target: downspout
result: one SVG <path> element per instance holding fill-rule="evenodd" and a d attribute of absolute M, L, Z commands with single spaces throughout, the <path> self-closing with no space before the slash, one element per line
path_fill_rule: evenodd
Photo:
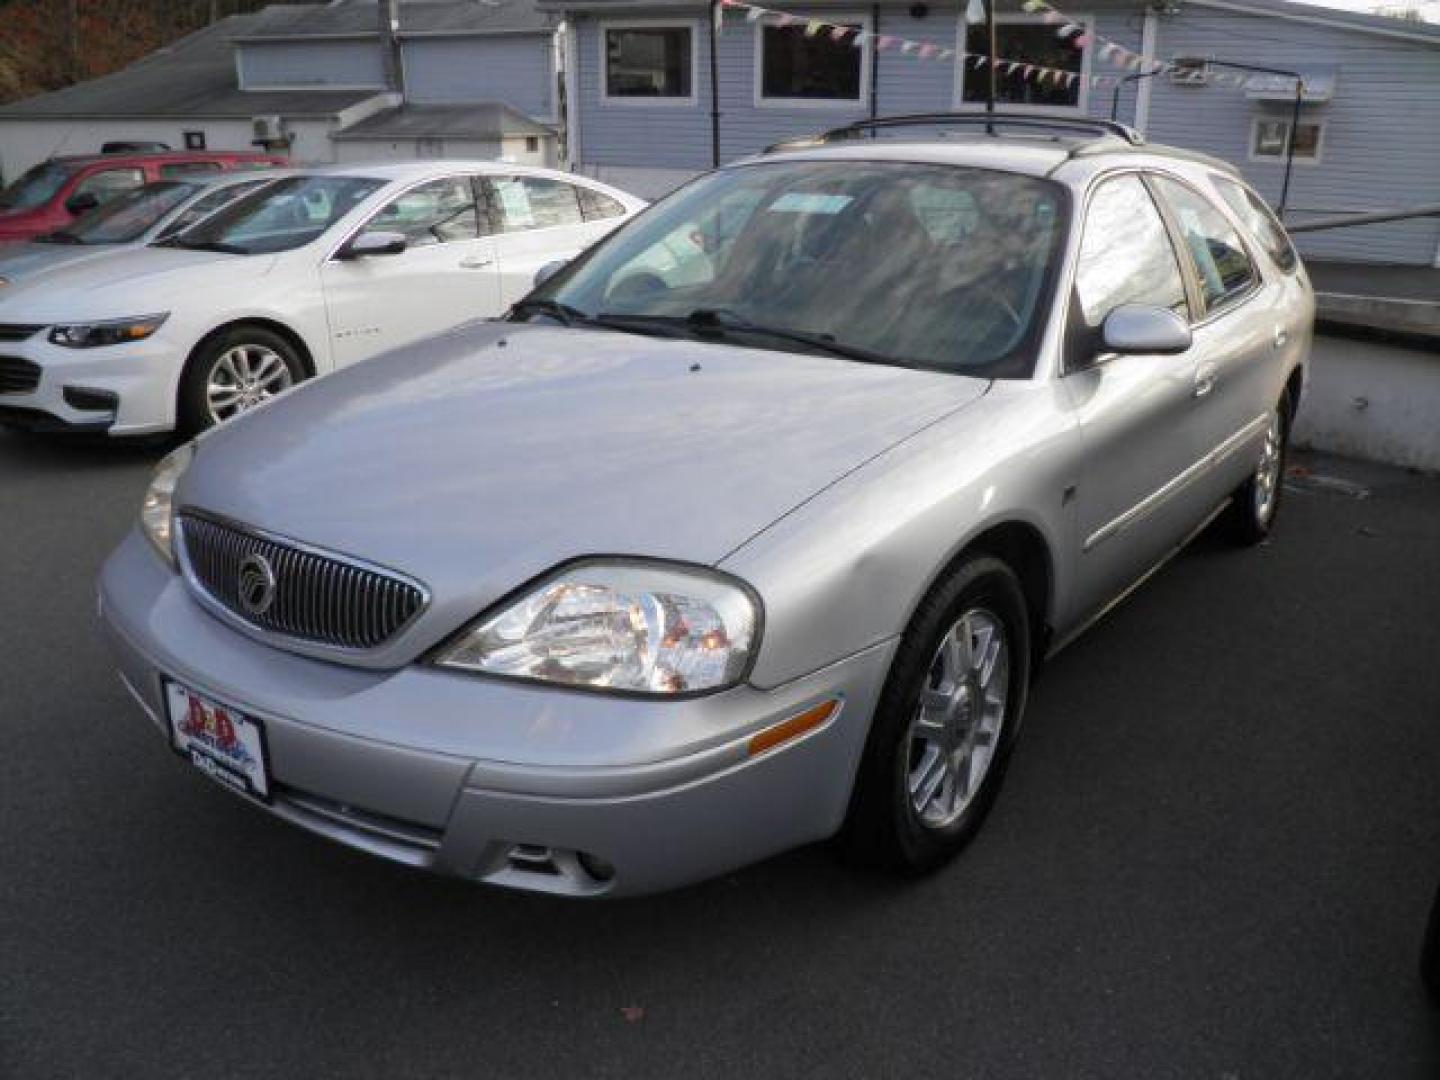
<path fill-rule="evenodd" d="M 579 65 L 580 61 L 579 30 L 573 14 L 565 19 L 563 34 L 564 91 L 563 118 L 567 167 L 570 171 L 581 172 L 583 157 L 581 126 L 581 101 L 579 91 Z"/>
<path fill-rule="evenodd" d="M 871 6 L 871 22 L 872 36 L 870 41 L 869 58 L 870 63 L 869 116 L 872 120 L 878 117 L 878 50 L 875 46 L 874 37 L 880 33 L 880 7 L 878 3 Z M 877 129 L 871 128 L 871 139 L 878 137 Z"/>
<path fill-rule="evenodd" d="M 1141 54 L 1143 59 L 1142 70 L 1152 70 L 1158 43 L 1158 18 L 1153 8 L 1147 7 L 1143 18 Z M 1146 133 L 1152 88 L 1152 84 L 1147 80 L 1138 80 L 1134 113 L 1132 118 L 1134 126 L 1142 135 Z"/>
<path fill-rule="evenodd" d="M 403 102 L 405 92 L 405 83 L 400 41 L 400 15 L 399 0 L 381 0 L 376 5 L 380 46 L 387 90 L 399 94 Z"/>
<path fill-rule="evenodd" d="M 985 5 L 986 26 L 988 45 L 988 57 L 987 70 L 988 74 L 986 108 L 987 124 L 987 135 L 995 136 L 994 115 L 996 104 L 998 79 L 997 74 L 997 33 L 995 7 L 997 0 L 986 0 Z"/>
<path fill-rule="evenodd" d="M 1296 74 L 1295 79 L 1295 93 L 1289 137 L 1287 143 L 1286 163 L 1281 195 L 1278 208 L 1278 215 L 1283 219 L 1287 204 L 1292 175 L 1294 154 L 1302 108 L 1304 88 L 1303 78 Z"/>
<path fill-rule="evenodd" d="M 720 113 L 718 93 L 718 31 L 719 21 L 723 16 L 719 0 L 710 0 L 709 63 L 711 107 L 711 128 L 712 168 L 719 168 L 721 152 L 720 143 Z"/>

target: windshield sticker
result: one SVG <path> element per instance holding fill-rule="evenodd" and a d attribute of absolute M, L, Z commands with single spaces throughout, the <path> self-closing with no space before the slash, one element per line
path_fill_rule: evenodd
<path fill-rule="evenodd" d="M 823 214 L 838 214 L 854 200 L 851 196 L 816 193 L 792 192 L 783 195 L 768 207 L 768 211 Z"/>

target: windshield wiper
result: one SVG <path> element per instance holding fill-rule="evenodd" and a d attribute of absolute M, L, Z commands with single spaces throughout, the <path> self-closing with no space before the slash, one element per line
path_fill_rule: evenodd
<path fill-rule="evenodd" d="M 600 312 L 592 316 L 573 306 L 550 298 L 528 297 L 514 303 L 510 310 L 510 315 L 525 314 L 532 311 L 549 316 L 567 327 L 583 326 L 651 336 L 677 337 L 686 335 L 683 327 L 677 327 L 673 319 L 636 316 L 607 312 Z"/>
<path fill-rule="evenodd" d="M 857 362 L 906 367 L 914 366 L 903 360 L 856 346 L 838 342 L 832 335 L 812 333 L 754 323 L 726 309 L 697 308 L 684 318 L 687 325 L 701 334 L 717 333 L 723 335 L 732 332 L 753 334 L 790 342 Z"/>
<path fill-rule="evenodd" d="M 510 315 L 520 315 L 532 312 L 548 315 L 567 327 L 588 323 L 592 321 L 586 313 L 570 305 L 549 298 L 539 297 L 528 297 L 515 302 L 510 309 Z"/>

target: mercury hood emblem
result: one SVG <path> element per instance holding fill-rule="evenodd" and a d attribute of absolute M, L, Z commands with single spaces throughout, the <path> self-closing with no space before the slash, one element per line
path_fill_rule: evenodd
<path fill-rule="evenodd" d="M 265 557 L 258 554 L 250 554 L 241 562 L 238 574 L 238 600 L 245 612 L 253 616 L 262 616 L 271 608 L 275 599 L 277 583 L 273 569 Z"/>

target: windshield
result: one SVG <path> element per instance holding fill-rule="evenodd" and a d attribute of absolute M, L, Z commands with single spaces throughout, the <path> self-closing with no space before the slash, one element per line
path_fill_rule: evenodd
<path fill-rule="evenodd" d="M 597 321 L 623 330 L 653 325 L 757 347 L 840 353 L 862 359 L 994 377 L 1029 376 L 1057 265 L 1068 205 L 1063 189 L 1052 182 L 998 171 L 913 163 L 846 161 L 777 161 L 723 170 L 694 182 L 638 218 L 534 292 L 517 317 Z"/>
<path fill-rule="evenodd" d="M 33 167 L 21 176 L 0 194 L 0 209 L 11 210 L 32 209 L 43 205 L 53 198 L 71 174 L 67 168 L 53 163 L 44 163 Z"/>
<path fill-rule="evenodd" d="M 270 179 L 259 178 L 245 182 L 224 184 L 193 200 L 171 218 L 159 235 L 162 239 L 176 235 L 224 206 L 237 200 L 247 194 L 274 181 Z"/>
<path fill-rule="evenodd" d="M 337 176 L 287 177 L 245 196 L 164 243 L 181 247 L 217 250 L 241 254 L 271 253 L 296 249 L 316 239 L 384 184 L 378 179 Z"/>
<path fill-rule="evenodd" d="M 38 239 L 42 241 L 100 245 L 126 243 L 139 239 L 168 213 L 199 190 L 199 185 L 177 182 L 157 182 L 125 193 L 83 217 L 66 228 Z"/>

